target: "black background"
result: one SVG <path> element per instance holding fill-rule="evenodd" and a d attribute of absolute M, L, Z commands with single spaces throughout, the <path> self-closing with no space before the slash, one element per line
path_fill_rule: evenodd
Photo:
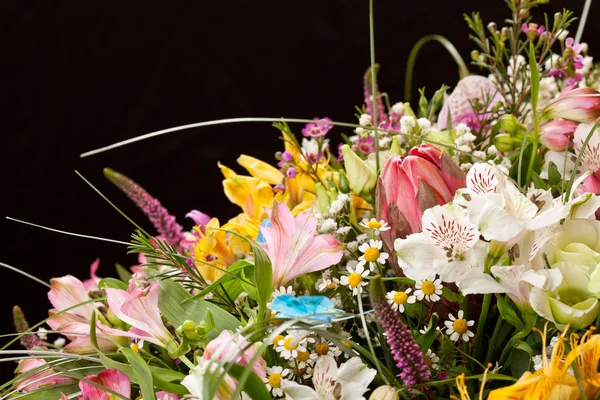
<path fill-rule="evenodd" d="M 313 118 L 327 116 L 340 121 L 353 121 L 354 106 L 363 104 L 362 76 L 369 63 L 368 1 L 364 0 L 246 1 L 116 1 L 86 2 L 77 0 L 29 1 L 3 0 L 0 6 L 0 61 L 1 159 L 0 214 L 64 230 L 127 241 L 133 228 L 75 174 L 76 168 L 138 223 L 149 226 L 143 215 L 101 175 L 107 165 L 129 176 L 159 198 L 187 229 L 192 225 L 182 217 L 191 209 L 199 209 L 224 221 L 239 212 L 223 195 L 217 160 L 243 173 L 234 160 L 243 152 L 273 163 L 273 154 L 282 147 L 276 130 L 267 123 L 230 125 L 182 131 L 83 159 L 78 154 L 112 143 L 169 127 L 213 119 L 248 116 Z M 479 9 L 485 22 L 498 22 L 509 16 L 502 0 L 420 0 L 416 2 L 377 0 L 375 6 L 376 59 L 382 66 L 379 77 L 380 88 L 389 94 L 393 102 L 402 101 L 406 59 L 414 43 L 425 34 L 438 33 L 451 40 L 468 63 L 472 46 L 462 14 Z M 1 219 L 0 224 L 0 260 L 45 280 L 70 273 L 83 280 L 89 276 L 89 265 L 100 256 L 99 276 L 114 275 L 114 262 L 130 265 L 136 262 L 122 246 L 48 232 Z M 47 288 L 9 270 L 0 269 L 0 333 L 11 333 L 11 307 L 20 303 L 32 323 L 48 316 Z M 441 45 L 431 43 L 419 55 L 413 88 L 427 86 L 432 91 L 444 83 L 454 86 L 457 80 L 457 67 Z M 593 3 L 584 37 L 594 55 L 599 42 L 595 21 L 600 17 L 600 5 Z M 551 16 L 567 6 L 580 16 L 584 1 L 561 0 L 540 8 Z M 1 376 L 5 381 L 14 367 L 3 362 Z M 331 135 L 334 149 L 343 130 L 335 128 Z"/>

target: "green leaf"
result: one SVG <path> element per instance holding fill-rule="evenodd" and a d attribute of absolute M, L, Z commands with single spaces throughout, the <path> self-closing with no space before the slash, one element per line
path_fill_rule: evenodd
<path fill-rule="evenodd" d="M 548 171 L 548 180 L 551 186 L 554 186 L 559 184 L 562 180 L 560 172 L 559 172 L 558 168 L 554 162 L 550 161 Z"/>
<path fill-rule="evenodd" d="M 264 399 L 267 400 L 272 399 L 264 383 L 254 372 L 250 371 L 250 373 L 246 380 L 242 388 L 242 390 L 248 394 L 253 400 L 260 400 Z M 231 364 L 227 367 L 228 369 L 228 373 L 237 380 L 240 380 L 241 377 L 247 367 L 242 366 L 237 364 Z"/>
<path fill-rule="evenodd" d="M 251 269 L 247 270 L 251 273 L 247 276 L 246 269 L 241 269 L 241 276 L 242 278 L 241 285 L 243 289 L 248 295 L 248 296 L 257 301 L 258 301 L 258 291 L 256 285 L 252 285 L 246 282 L 255 282 L 254 275 L 254 268 Z"/>
<path fill-rule="evenodd" d="M 447 300 L 454 303 L 460 303 L 461 300 L 459 295 L 451 290 L 444 286 L 442 289 L 442 296 Z"/>
<path fill-rule="evenodd" d="M 119 277 L 123 282 L 128 283 L 132 276 L 132 275 L 126 268 L 121 265 L 117 263 L 115 266 L 117 273 Z"/>
<path fill-rule="evenodd" d="M 523 328 L 523 324 L 520 318 L 515 310 L 509 301 L 507 301 L 504 297 L 500 295 L 496 295 L 498 308 L 501 317 L 515 327 L 520 332 Z"/>
<path fill-rule="evenodd" d="M 114 289 L 127 290 L 128 287 L 127 284 L 120 280 L 113 278 L 107 277 L 109 278 L 104 278 L 98 283 L 98 287 L 101 288 L 106 287 Z"/>
<path fill-rule="evenodd" d="M 201 298 L 211 292 L 217 291 L 223 298 L 226 294 L 222 293 L 224 290 L 231 299 L 235 300 L 246 286 L 251 286 L 251 282 L 242 282 L 247 279 L 244 276 L 244 270 L 249 269 L 254 270 L 254 265 L 245 260 L 239 260 L 227 268 L 227 273 L 223 275 L 213 283 L 194 296 L 194 298 Z"/>
<path fill-rule="evenodd" d="M 437 331 L 436 327 L 437 319 L 437 315 L 433 314 L 430 320 L 428 325 L 427 332 L 423 335 L 419 335 L 415 340 L 416 343 L 420 345 L 420 351 L 425 352 L 431 347 L 435 340 Z"/>
<path fill-rule="evenodd" d="M 121 351 L 131 364 L 134 373 L 137 378 L 141 393 L 144 399 L 149 400 L 156 400 L 154 389 L 153 378 L 151 370 L 142 357 L 131 349 L 127 347 L 122 347 Z"/>
<path fill-rule="evenodd" d="M 540 177 L 534 170 L 532 173 L 532 178 L 534 185 L 535 188 L 538 189 L 546 190 L 548 189 L 548 185 Z"/>
<path fill-rule="evenodd" d="M 34 400 L 53 400 L 60 399 L 62 393 L 69 395 L 80 391 L 80 390 L 77 384 L 67 384 L 65 385 L 60 385 L 43 388 L 35 391 L 29 392 L 25 394 L 20 395 L 17 397 L 21 399 Z"/>
<path fill-rule="evenodd" d="M 214 321 L 215 329 L 207 333 L 209 340 L 214 339 L 223 330 L 229 330 L 234 331 L 240 326 L 240 322 L 233 316 L 216 305 L 207 301 L 192 297 L 182 285 L 170 279 L 167 279 L 160 282 L 159 291 L 159 308 L 163 316 L 176 327 L 180 326 L 187 320 L 191 320 L 197 324 L 207 319 L 207 312 L 210 312 Z"/>
<path fill-rule="evenodd" d="M 534 111 L 534 116 L 537 112 L 537 105 L 539 93 L 539 89 L 540 81 L 537 59 L 535 52 L 535 48 L 533 44 L 534 43 L 530 43 L 529 52 L 530 75 L 531 77 L 531 100 L 532 108 Z"/>

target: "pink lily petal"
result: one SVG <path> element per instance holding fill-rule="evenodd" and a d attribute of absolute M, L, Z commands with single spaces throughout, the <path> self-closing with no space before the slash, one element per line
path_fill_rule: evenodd
<path fill-rule="evenodd" d="M 81 281 L 70 275 L 59 278 L 55 278 L 51 280 L 51 289 L 47 296 L 55 309 L 62 310 L 72 307 L 76 305 L 90 300 L 88 292 Z M 94 312 L 95 308 L 91 302 L 73 309 L 68 313 L 78 315 L 89 320 Z"/>
<path fill-rule="evenodd" d="M 83 280 L 83 284 L 85 288 L 88 292 L 94 290 L 98 290 L 98 283 L 99 283 L 101 279 L 96 275 L 96 272 L 99 266 L 100 261 L 101 260 L 97 259 L 91 264 L 90 269 L 90 274 L 91 278 L 84 281 Z"/>
<path fill-rule="evenodd" d="M 91 381 L 120 394 L 129 399 L 131 395 L 131 384 L 127 376 L 118 370 L 109 369 L 100 372 L 96 375 L 90 375 L 85 378 L 90 381 Z M 110 400 L 113 396 L 109 394 L 105 391 L 84 381 L 79 381 L 79 387 L 82 393 L 79 398 L 82 400 L 90 399 L 91 400 Z"/>
<path fill-rule="evenodd" d="M 17 390 L 27 392 L 31 392 L 39 389 L 41 385 L 50 386 L 64 384 L 72 381 L 73 379 L 59 375 L 56 375 L 56 372 L 50 368 L 40 368 L 41 367 L 48 364 L 44 360 L 31 358 L 32 359 L 23 359 L 18 365 L 15 372 L 16 374 L 20 374 L 39 368 L 39 372 L 22 380 L 17 380 Z"/>

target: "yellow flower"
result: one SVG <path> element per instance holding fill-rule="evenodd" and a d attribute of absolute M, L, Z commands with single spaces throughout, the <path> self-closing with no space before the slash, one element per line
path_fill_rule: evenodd
<path fill-rule="evenodd" d="M 525 372 L 517 382 L 510 386 L 491 391 L 488 400 L 513 399 L 554 399 L 569 400 L 582 398 L 576 378 L 568 372 L 569 367 L 577 369 L 584 389 L 589 399 L 596 398 L 599 393 L 600 385 L 600 376 L 597 371 L 600 355 L 600 335 L 592 335 L 591 329 L 580 339 L 577 334 L 572 334 L 570 342 L 571 350 L 565 357 L 565 333 L 561 334 L 549 360 L 543 352 L 543 367 L 534 373 Z M 546 326 L 543 332 L 539 332 L 542 336 L 542 348 L 546 349 Z"/>
<path fill-rule="evenodd" d="M 246 155 L 242 154 L 237 160 L 238 164 L 239 164 L 243 167 L 254 177 L 265 181 L 271 185 L 276 185 L 282 182 L 285 175 L 276 168 L 271 165 L 253 157 Z"/>
<path fill-rule="evenodd" d="M 250 246 L 245 240 L 220 229 L 236 232 L 251 239 L 255 238 L 258 230 L 255 224 L 243 222 L 249 218 L 242 214 L 237 221 L 235 219 L 220 227 L 218 219 L 214 218 L 206 225 L 204 233 L 199 227 L 194 227 L 200 237 L 193 250 L 193 254 L 198 271 L 206 281 L 214 282 L 222 276 L 227 268 L 245 255 L 250 253 Z"/>
<path fill-rule="evenodd" d="M 229 200 L 242 208 L 243 212 L 253 219 L 260 221 L 264 212 L 263 207 L 272 205 L 274 197 L 272 189 L 268 182 L 251 176 L 238 175 L 234 171 L 219 163 L 219 166 L 225 178 L 223 182 L 224 191 Z"/>

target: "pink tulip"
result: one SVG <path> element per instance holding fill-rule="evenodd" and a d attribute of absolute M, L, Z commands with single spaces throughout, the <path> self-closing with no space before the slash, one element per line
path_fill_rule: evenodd
<path fill-rule="evenodd" d="M 451 95 L 447 97 L 438 116 L 438 125 L 440 129 L 446 129 L 448 124 L 448 113 L 450 113 L 452 126 L 456 126 L 460 123 L 464 123 L 473 128 L 478 128 L 482 121 L 490 118 L 492 108 L 499 102 L 503 100 L 496 87 L 492 81 L 485 77 L 476 75 L 470 75 L 460 80 Z M 486 110 L 482 110 L 478 113 L 473 108 L 473 103 L 477 103 L 483 106 L 487 106 Z"/>
<path fill-rule="evenodd" d="M 593 123 L 600 115 L 600 93 L 590 88 L 580 88 L 562 92 L 560 96 L 548 104 L 543 111 L 543 118 L 550 119 L 561 118 L 573 121 L 588 123 Z"/>
<path fill-rule="evenodd" d="M 388 251 L 393 254 L 393 241 L 398 238 L 404 238 L 410 234 L 422 231 L 422 215 L 425 210 L 434 206 L 446 204 L 452 200 L 457 189 L 465 187 L 465 176 L 463 171 L 449 158 L 447 154 L 435 147 L 427 144 L 423 144 L 418 147 L 411 149 L 408 156 L 403 158 L 397 155 L 392 155 L 386 162 L 381 172 L 377 187 L 376 195 L 378 219 L 388 222 L 392 229 L 381 232 L 381 237 Z"/>
<path fill-rule="evenodd" d="M 25 392 L 31 392 L 39 389 L 42 385 L 45 387 L 64 384 L 72 381 L 72 379 L 68 377 L 62 376 L 50 368 L 41 368 L 48 365 L 45 360 L 29 358 L 31 359 L 23 359 L 17 367 L 15 373 L 17 374 L 22 374 L 37 368 L 39 372 L 22 380 L 18 380 L 18 376 L 16 382 L 17 386 L 16 389 Z"/>
<path fill-rule="evenodd" d="M 577 123 L 571 121 L 560 119 L 555 119 L 541 126 L 539 133 L 540 135 L 540 142 L 549 149 L 555 151 L 564 151 L 571 147 L 574 133 L 578 125 Z"/>
<path fill-rule="evenodd" d="M 127 376 L 118 370 L 112 369 L 100 371 L 97 375 L 90 375 L 86 377 L 86 379 L 122 395 L 127 398 L 130 398 L 131 394 L 131 384 Z M 79 381 L 79 387 L 82 393 L 78 398 L 80 400 L 110 400 L 115 397 L 102 389 L 84 381 Z"/>
<path fill-rule="evenodd" d="M 138 289 L 132 281 L 127 291 L 118 289 L 109 288 L 105 288 L 107 302 L 111 310 L 116 317 L 132 326 L 127 332 L 105 326 L 99 322 L 98 325 L 103 332 L 110 334 L 131 337 L 131 338 L 142 339 L 168 349 L 170 351 L 175 349 L 176 345 L 171 335 L 163 323 L 158 306 L 158 300 L 159 282 L 154 280 L 149 286 L 144 289 Z"/>
<path fill-rule="evenodd" d="M 227 330 L 223 330 L 219 336 L 209 342 L 203 354 L 203 358 L 206 360 L 233 362 L 242 366 L 248 366 L 257 351 L 247 341 L 238 335 L 234 336 Z M 266 361 L 260 356 L 251 369 L 260 377 L 266 378 Z"/>
<path fill-rule="evenodd" d="M 47 323 L 52 329 L 60 332 L 72 341 L 64 348 L 70 352 L 80 354 L 88 353 L 96 351 L 89 339 L 90 324 L 93 314 L 97 307 L 92 302 L 84 285 L 81 281 L 70 275 L 59 278 L 55 278 L 51 280 L 51 288 L 48 297 L 54 308 L 49 311 L 51 317 Z M 115 349 L 116 345 L 111 341 L 107 335 L 98 330 L 96 332 L 99 346 L 102 351 L 109 351 Z M 59 313 L 59 312 L 72 307 L 70 311 Z M 85 302 L 89 302 L 78 307 L 77 305 Z M 112 340 L 119 340 L 116 337 Z"/>
<path fill-rule="evenodd" d="M 273 286 L 278 287 L 301 275 L 311 272 L 322 270 L 339 262 L 343 255 L 343 245 L 335 239 L 332 235 L 326 234 L 315 236 L 317 220 L 311 210 L 294 217 L 288 208 L 284 203 L 276 203 L 271 213 L 271 226 L 261 226 L 260 230 L 265 240 L 263 247 L 271 260 L 273 272 Z"/>

